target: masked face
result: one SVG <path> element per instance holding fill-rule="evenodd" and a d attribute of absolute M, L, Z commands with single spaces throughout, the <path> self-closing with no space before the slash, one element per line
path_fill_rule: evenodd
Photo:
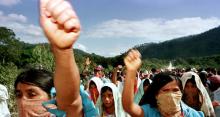
<path fill-rule="evenodd" d="M 181 109 L 180 104 L 182 95 L 180 91 L 178 92 L 171 92 L 158 95 L 157 100 L 157 104 L 160 111 L 165 114 L 168 115 L 174 114 L 180 111 L 181 111 Z"/>
<path fill-rule="evenodd" d="M 20 100 L 17 102 L 18 106 L 19 113 L 19 117 L 50 117 L 50 113 L 48 112 L 47 111 L 43 106 L 42 108 L 42 104 L 43 100 L 35 100 L 23 99 L 21 100 Z"/>
<path fill-rule="evenodd" d="M 162 88 L 159 92 L 159 93 L 156 97 L 157 101 L 157 105 L 160 112 L 164 117 L 164 115 L 168 116 L 171 115 L 175 115 L 176 113 L 181 112 L 180 101 L 181 103 L 182 94 L 176 82 L 177 81 L 173 81 L 169 83 L 163 87 Z"/>
<path fill-rule="evenodd" d="M 99 93 L 97 89 L 96 85 L 92 84 L 93 85 L 90 85 L 89 89 L 90 95 L 94 103 L 95 105 L 96 103 L 96 102 L 99 96 Z"/>
<path fill-rule="evenodd" d="M 46 111 L 46 109 L 42 106 L 42 102 L 49 100 L 49 98 L 46 92 L 43 91 L 43 90 L 36 86 L 27 84 L 19 83 L 18 84 L 16 88 L 16 102 L 18 107 L 19 113 L 19 117 L 49 117 L 50 115 L 50 113 Z"/>

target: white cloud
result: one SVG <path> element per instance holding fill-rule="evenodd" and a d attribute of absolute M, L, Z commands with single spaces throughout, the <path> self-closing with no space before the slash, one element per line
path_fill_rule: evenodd
<path fill-rule="evenodd" d="M 8 28 L 13 30 L 15 32 L 16 36 L 20 38 L 21 40 L 30 43 L 34 43 L 45 42 L 48 40 L 46 40 L 40 27 L 39 26 L 28 23 L 27 19 L 24 15 L 20 14 L 14 14 L 16 13 L 8 14 L 4 14 L 1 10 L 0 13 L 0 26 L 4 26 Z"/>
<path fill-rule="evenodd" d="M 95 26 L 87 28 L 80 36 L 86 39 L 90 38 L 94 40 L 87 41 L 85 40 L 81 40 L 85 45 L 80 43 L 76 43 L 74 47 L 90 53 L 94 53 L 105 56 L 113 56 L 117 55 L 138 44 L 146 43 L 151 42 L 155 42 L 164 41 L 168 39 L 196 34 L 203 32 L 220 25 L 220 19 L 214 17 L 210 18 L 191 17 L 193 18 L 186 18 L 167 20 L 169 19 L 146 19 L 138 21 L 121 20 L 117 19 L 112 20 L 104 22 Z M 47 42 L 41 28 L 37 25 L 30 24 L 27 17 L 21 14 L 12 13 L 10 14 L 4 14 L 4 12 L 0 11 L 0 26 L 4 26 L 9 28 L 13 30 L 17 36 L 23 41 L 30 43 Z M 111 41 L 111 39 L 117 39 L 116 44 Z M 97 47 L 97 43 L 92 43 L 98 41 L 101 46 Z M 101 38 L 104 41 L 100 41 Z"/>
<path fill-rule="evenodd" d="M 134 21 L 120 20 L 116 19 L 104 22 L 91 28 L 84 33 L 86 37 L 91 38 L 113 38 L 111 39 L 118 38 L 134 38 L 143 39 L 147 41 L 148 42 L 154 42 L 163 41 L 169 39 L 196 34 L 203 32 L 220 25 L 220 19 L 215 17 L 209 18 L 191 17 L 193 18 L 186 18 L 169 20 L 165 19 L 147 19 L 139 21 Z"/>
<path fill-rule="evenodd" d="M 13 22 L 26 23 L 27 22 L 27 18 L 23 15 L 21 14 L 14 14 L 14 13 L 6 15 L 1 11 L 0 10 L 0 15 L 1 19 L 0 20 L 3 22 Z"/>
<path fill-rule="evenodd" d="M 15 5 L 21 2 L 21 0 L 0 0 L 0 5 L 9 6 Z"/>
<path fill-rule="evenodd" d="M 10 14 L 8 15 L 8 19 L 10 19 L 16 21 L 23 22 L 23 23 L 27 22 L 27 18 L 24 16 L 20 14 Z"/>
<path fill-rule="evenodd" d="M 87 52 L 87 47 L 85 45 L 78 43 L 76 43 L 74 47 L 74 48 L 82 50 L 85 52 Z"/>

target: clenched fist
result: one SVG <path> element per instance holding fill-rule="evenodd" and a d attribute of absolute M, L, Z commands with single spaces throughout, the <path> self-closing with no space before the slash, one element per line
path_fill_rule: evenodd
<path fill-rule="evenodd" d="M 72 48 L 73 45 L 77 39 L 80 33 L 80 23 L 78 18 L 70 3 L 68 1 L 62 0 L 40 0 L 40 23 L 43 30 L 48 39 L 52 46 L 57 48 L 60 49 L 68 49 Z"/>

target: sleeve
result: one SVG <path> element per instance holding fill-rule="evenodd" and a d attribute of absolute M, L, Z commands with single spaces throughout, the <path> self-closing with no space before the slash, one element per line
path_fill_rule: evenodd
<path fill-rule="evenodd" d="M 94 104 L 90 98 L 89 97 L 88 93 L 84 90 L 83 86 L 80 86 L 80 93 L 82 100 L 83 108 L 84 116 L 87 117 L 97 117 L 99 115 L 97 110 Z"/>
<path fill-rule="evenodd" d="M 83 86 L 80 86 L 80 94 L 82 99 L 83 109 L 84 117 L 96 117 L 98 116 L 98 112 L 96 108 L 95 107 L 94 103 L 92 101 L 89 97 L 88 93 L 85 91 Z M 56 108 L 57 109 L 54 109 L 48 108 L 48 105 L 57 105 L 56 100 L 54 99 L 52 100 L 50 100 L 46 102 L 43 102 L 42 104 L 47 110 L 49 112 L 57 116 L 58 117 L 66 117 L 66 112 L 63 111 Z"/>
<path fill-rule="evenodd" d="M 52 109 L 48 107 L 48 105 L 52 105 L 50 104 L 58 106 L 57 105 L 56 100 L 54 99 L 52 100 L 48 100 L 50 101 L 44 102 L 42 103 L 43 107 L 47 109 L 47 111 L 51 113 L 57 117 L 66 117 L 66 113 L 63 111 L 56 108 L 57 109 Z"/>

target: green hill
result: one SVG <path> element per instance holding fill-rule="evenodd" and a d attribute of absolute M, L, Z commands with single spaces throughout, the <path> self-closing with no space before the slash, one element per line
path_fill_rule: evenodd
<path fill-rule="evenodd" d="M 206 32 L 196 35 L 189 36 L 175 39 L 159 43 L 147 43 L 133 47 L 140 51 L 142 55 L 142 59 L 145 60 L 144 63 L 147 63 L 146 66 L 160 66 L 166 63 L 170 60 L 176 60 L 178 64 L 183 64 L 188 63 L 185 65 L 203 65 L 204 62 L 199 62 L 202 61 L 207 60 L 207 56 L 211 64 L 207 64 L 207 66 L 212 65 L 219 62 L 215 59 L 220 57 L 214 55 L 220 55 L 220 27 L 217 27 Z M 47 67 L 48 69 L 53 70 L 54 64 L 53 57 L 50 51 L 49 45 L 45 43 L 39 44 L 30 44 L 20 41 L 20 39 L 16 37 L 16 34 L 12 30 L 5 27 L 0 27 L 0 64 L 2 65 L 6 64 L 11 63 L 15 64 L 18 68 L 23 68 L 27 66 L 34 66 L 39 64 Z M 103 65 L 105 68 L 109 68 L 118 64 L 123 64 L 123 58 L 126 53 L 114 57 L 106 58 L 102 56 L 97 55 L 94 53 L 90 54 L 78 49 L 75 49 L 75 53 L 76 61 L 78 64 L 80 69 L 82 69 L 84 65 L 83 64 L 87 56 L 93 61 L 92 66 L 99 64 Z M 161 61 L 165 59 L 167 61 Z M 157 63 L 159 65 L 153 65 Z M 149 64 L 154 63 L 151 65 Z"/>
<path fill-rule="evenodd" d="M 134 47 L 136 48 L 141 52 L 143 59 L 149 58 L 168 59 L 183 58 L 196 57 L 200 57 L 216 55 L 220 54 L 220 27 L 217 27 L 206 32 L 196 35 L 189 36 L 175 39 L 158 43 L 147 43 L 140 45 Z"/>

